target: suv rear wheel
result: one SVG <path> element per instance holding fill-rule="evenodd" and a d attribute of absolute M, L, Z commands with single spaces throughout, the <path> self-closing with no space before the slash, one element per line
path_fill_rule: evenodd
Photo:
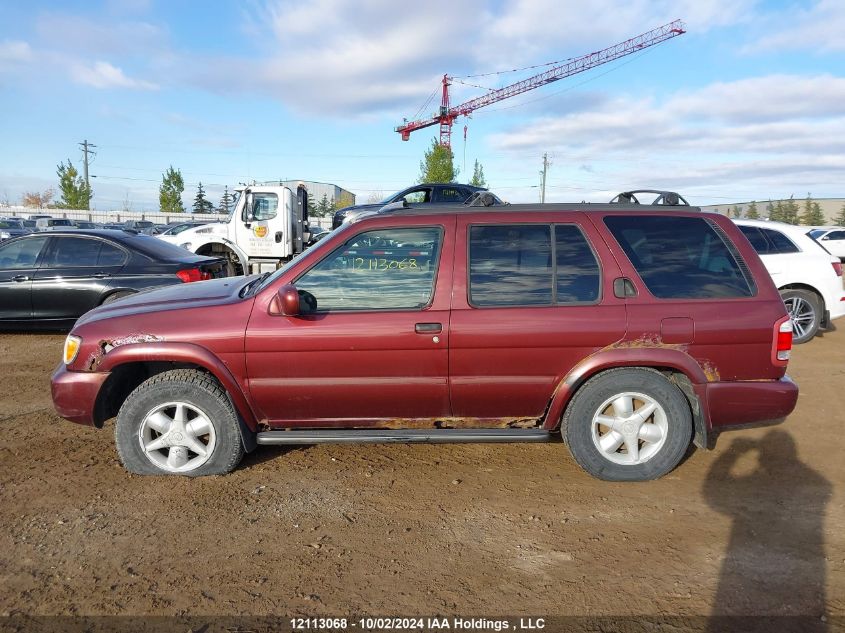
<path fill-rule="evenodd" d="M 576 393 L 565 414 L 563 424 L 565 439 L 576 462 L 590 474 L 601 479 L 613 481 L 644 481 L 658 478 L 671 471 L 680 462 L 689 446 L 692 434 L 692 419 L 686 398 L 678 388 L 657 371 L 643 368 L 609 370 L 591 379 Z"/>
<path fill-rule="evenodd" d="M 820 327 L 821 321 L 822 303 L 820 297 L 812 291 L 800 289 L 786 289 L 779 291 L 793 325 L 793 344 L 802 344 L 814 338 Z"/>
<path fill-rule="evenodd" d="M 182 369 L 165 372 L 152 377 L 135 389 L 122 405 L 118 414 L 115 431 L 117 448 L 122 463 L 129 472 L 146 475 L 163 474 L 194 476 L 224 474 L 235 468 L 243 456 L 243 448 L 236 414 L 225 392 L 213 377 L 198 371 Z"/>

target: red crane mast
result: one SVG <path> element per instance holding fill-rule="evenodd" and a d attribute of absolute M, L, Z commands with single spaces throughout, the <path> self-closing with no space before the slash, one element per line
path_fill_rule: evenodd
<path fill-rule="evenodd" d="M 447 75 L 442 76 L 442 99 L 439 114 L 430 118 L 407 122 L 394 129 L 400 134 L 403 141 L 407 141 L 413 131 L 440 124 L 440 144 L 450 148 L 451 127 L 458 116 L 466 116 L 480 108 L 529 91 L 550 83 L 569 77 L 669 40 L 686 32 L 684 23 L 679 19 L 669 23 L 604 49 L 562 63 L 536 75 L 501 88 L 492 90 L 486 94 L 453 107 L 450 106 L 449 89 L 453 78 Z"/>

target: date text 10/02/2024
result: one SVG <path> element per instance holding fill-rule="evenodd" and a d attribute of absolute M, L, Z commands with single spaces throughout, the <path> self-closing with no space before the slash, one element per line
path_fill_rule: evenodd
<path fill-rule="evenodd" d="M 423 630 L 494 631 L 517 630 L 540 630 L 545 628 L 545 618 L 522 617 L 514 620 L 502 619 L 447 617 L 364 617 L 356 619 L 344 618 L 308 618 L 300 617 L 290 619 L 291 628 L 296 631 L 317 630 L 336 630 L 357 629 L 374 631 L 381 630 Z"/>

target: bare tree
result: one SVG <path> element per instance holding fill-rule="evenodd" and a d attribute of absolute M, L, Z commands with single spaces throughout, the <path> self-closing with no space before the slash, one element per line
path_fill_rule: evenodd
<path fill-rule="evenodd" d="M 42 209 L 48 206 L 51 202 L 55 194 L 53 188 L 49 188 L 43 192 L 24 192 L 22 196 L 22 206 Z"/>
<path fill-rule="evenodd" d="M 385 197 L 382 191 L 378 190 L 373 190 L 367 198 L 367 203 L 377 203 L 383 200 Z"/>

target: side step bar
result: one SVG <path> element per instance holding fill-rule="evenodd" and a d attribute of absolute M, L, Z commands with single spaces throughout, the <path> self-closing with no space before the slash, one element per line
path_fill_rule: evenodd
<path fill-rule="evenodd" d="M 537 429 L 508 429 L 429 429 L 423 430 L 411 429 L 389 430 L 353 429 L 334 430 L 330 429 L 311 430 L 275 431 L 258 432 L 256 439 L 259 445 L 301 445 L 347 443 L 496 443 L 519 442 L 546 442 L 551 440 L 551 435 L 548 431 Z"/>

